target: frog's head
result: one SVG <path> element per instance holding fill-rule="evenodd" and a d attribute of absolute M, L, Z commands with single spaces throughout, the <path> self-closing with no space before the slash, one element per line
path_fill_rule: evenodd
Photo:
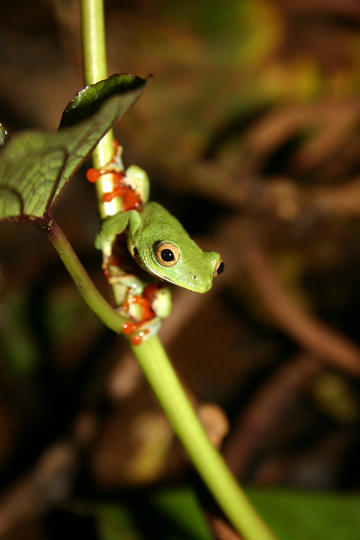
<path fill-rule="evenodd" d="M 140 265 L 149 272 L 158 278 L 198 293 L 205 293 L 211 288 L 214 277 L 218 276 L 224 269 L 224 265 L 218 253 L 204 251 L 192 240 L 179 222 L 165 210 L 157 211 L 157 219 L 161 220 L 161 224 L 154 229 L 153 222 L 151 227 L 144 227 L 136 240 L 133 255 Z"/>
<path fill-rule="evenodd" d="M 185 247 L 183 242 L 177 244 L 168 239 L 154 243 L 150 272 L 160 278 L 192 291 L 200 293 L 206 293 L 212 286 L 213 279 L 219 275 L 224 269 L 224 264 L 221 259 L 219 254 L 214 252 L 205 252 L 194 242 L 189 237 Z"/>

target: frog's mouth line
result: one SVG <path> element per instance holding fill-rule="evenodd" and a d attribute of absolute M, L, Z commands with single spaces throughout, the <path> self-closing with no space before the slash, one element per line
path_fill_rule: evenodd
<path fill-rule="evenodd" d="M 195 274 L 189 277 L 188 283 L 194 282 L 194 288 L 187 286 L 183 283 L 178 283 L 170 278 L 166 277 L 160 276 L 147 267 L 143 262 L 140 256 L 137 248 L 135 247 L 132 251 L 132 256 L 137 265 L 149 275 L 153 276 L 157 280 L 165 283 L 169 283 L 176 286 L 183 288 L 192 292 L 196 292 L 201 294 L 207 292 L 211 289 L 212 281 L 211 279 L 209 285 L 205 290 L 201 291 L 195 288 L 195 284 L 199 286 L 198 276 Z"/>
<path fill-rule="evenodd" d="M 146 269 L 139 255 L 138 249 L 136 246 L 131 252 L 132 256 L 135 261 L 142 269 L 146 270 Z"/>
<path fill-rule="evenodd" d="M 132 256 L 137 265 L 147 274 L 150 275 L 156 279 L 163 282 L 168 282 L 174 284 L 174 282 L 169 279 L 164 278 L 160 276 L 153 272 L 145 265 L 140 256 L 137 248 L 135 247 L 132 251 Z"/>

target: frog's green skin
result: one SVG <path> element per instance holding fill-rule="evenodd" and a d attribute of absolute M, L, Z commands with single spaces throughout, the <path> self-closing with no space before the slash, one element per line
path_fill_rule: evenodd
<path fill-rule="evenodd" d="M 139 195 L 142 203 L 148 202 L 150 191 L 150 184 L 149 179 L 145 171 L 139 167 L 135 165 L 130 165 L 126 170 L 125 175 L 125 179 L 128 186 L 132 189 Z"/>
<path fill-rule="evenodd" d="M 159 279 L 164 280 L 198 293 L 205 293 L 211 288 L 216 266 L 220 259 L 220 255 L 214 252 L 205 252 L 191 239 L 177 219 L 158 203 L 150 201 L 141 212 L 130 210 L 116 215 L 106 219 L 103 223 L 100 231 L 96 238 L 95 245 L 98 249 L 109 250 L 117 235 L 127 230 L 128 248 L 131 254 L 142 268 Z M 155 255 L 156 247 L 163 242 L 169 242 L 176 245 L 180 255 L 177 263 L 170 267 L 160 264 Z"/>
<path fill-rule="evenodd" d="M 205 252 L 191 239 L 178 220 L 159 204 L 155 202 L 147 202 L 149 194 L 149 181 L 146 173 L 136 166 L 130 166 L 125 173 L 130 186 L 140 197 L 144 205 L 141 211 L 133 210 L 121 212 L 104 220 L 95 241 L 96 248 L 102 250 L 104 255 L 104 267 L 108 270 L 109 281 L 119 288 L 118 303 L 123 304 L 130 304 L 135 295 L 141 295 L 147 283 L 134 274 L 126 274 L 122 269 L 110 265 L 112 247 L 117 235 L 126 232 L 129 252 L 141 268 L 156 278 L 169 282 L 198 293 L 205 293 L 211 288 L 213 279 L 220 262 L 220 255 L 214 252 Z M 171 301 L 169 289 L 162 287 L 155 296 L 151 307 L 155 314 L 154 318 L 143 323 L 136 333 L 146 339 L 157 333 L 160 326 L 160 319 L 168 316 L 171 306 Z M 178 260 L 170 266 L 162 264 L 156 255 L 158 247 L 164 243 L 174 245 L 177 251 Z M 134 305 L 128 314 L 135 320 L 141 320 L 139 313 L 140 306 Z"/>

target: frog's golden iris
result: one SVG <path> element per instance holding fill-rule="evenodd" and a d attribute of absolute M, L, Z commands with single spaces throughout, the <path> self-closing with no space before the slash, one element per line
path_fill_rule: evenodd
<path fill-rule="evenodd" d="M 164 266 L 170 267 L 175 265 L 178 261 L 180 257 L 180 252 L 177 246 L 171 242 L 165 242 L 158 243 L 154 246 L 154 250 L 156 258 L 159 263 Z"/>

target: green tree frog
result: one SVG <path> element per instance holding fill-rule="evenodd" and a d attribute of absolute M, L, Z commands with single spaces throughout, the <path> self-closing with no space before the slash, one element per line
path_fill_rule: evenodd
<path fill-rule="evenodd" d="M 123 326 L 124 333 L 130 335 L 130 339 L 133 344 L 138 344 L 157 333 L 161 324 L 161 319 L 169 315 L 171 307 L 170 290 L 162 284 L 168 282 L 199 293 L 205 293 L 211 288 L 213 279 L 223 271 L 224 265 L 218 253 L 203 251 L 190 237 L 178 220 L 157 202 L 148 202 L 149 192 L 149 180 L 145 171 L 133 165 L 123 172 L 118 149 L 117 157 L 97 174 L 114 173 L 114 189 L 110 196 L 121 196 L 123 204 L 123 211 L 105 219 L 95 240 L 95 247 L 103 251 L 103 267 L 109 282 L 114 285 L 116 299 L 120 312 L 128 317 L 129 321 Z M 154 282 L 151 278 L 161 281 Z M 90 176 L 96 174 L 91 171 Z"/>

